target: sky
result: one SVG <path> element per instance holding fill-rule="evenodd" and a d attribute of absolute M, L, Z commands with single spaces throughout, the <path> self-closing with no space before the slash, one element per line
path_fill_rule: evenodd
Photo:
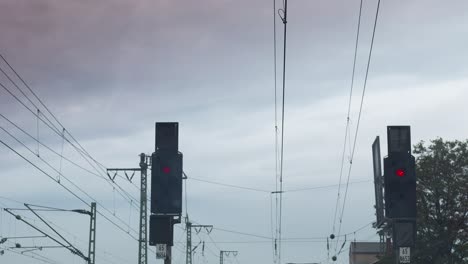
<path fill-rule="evenodd" d="M 198 248 L 194 255 L 194 263 L 218 263 L 220 250 L 238 250 L 238 257 L 226 257 L 228 263 L 273 263 L 272 237 L 274 233 L 275 197 L 270 192 L 276 189 L 275 135 L 274 20 L 276 15 L 277 73 L 277 112 L 281 114 L 283 26 L 272 1 L 248 0 L 157 0 L 103 0 L 99 1 L 79 0 L 0 0 L 0 52 L 66 129 L 66 138 L 72 140 L 69 133 L 98 161 L 108 167 L 138 167 L 140 153 L 154 152 L 154 122 L 179 121 L 179 148 L 184 157 L 186 203 L 184 209 L 194 223 L 215 226 L 210 235 L 203 231 L 194 236 L 193 245 L 205 241 L 205 249 Z M 386 125 L 411 125 L 413 143 L 439 138 L 466 140 L 468 84 L 468 21 L 466 1 L 398 0 L 381 2 L 361 118 L 358 117 L 376 8 L 378 0 L 364 0 L 350 115 L 350 135 L 353 140 L 360 122 L 341 224 L 334 217 L 338 192 L 340 213 L 346 188 L 338 188 L 349 99 L 360 0 L 289 0 L 288 7 L 284 135 L 282 237 L 281 262 L 328 262 L 326 238 L 335 230 L 348 235 L 331 242 L 330 257 L 345 243 L 336 263 L 347 263 L 349 241 L 379 241 L 371 224 L 375 219 L 371 144 L 378 135 L 381 139 L 382 156 L 386 155 Z M 70 209 L 86 209 L 91 201 L 98 201 L 97 263 L 130 263 L 137 260 L 137 232 L 138 228 L 139 174 L 130 183 L 122 174 L 111 183 L 58 134 L 53 132 L 4 89 L 0 89 L 0 140 L 16 151 L 0 144 L 0 208 L 24 208 L 23 203 Z M 39 212 L 75 246 L 87 253 L 89 217 L 68 212 Z M 35 113 L 40 107 L 40 118 L 54 120 L 2 60 L 0 67 L 18 84 L 35 106 L 1 73 L 0 82 Z M 3 210 L 0 214 L 0 237 L 35 236 L 39 234 Z M 26 254 L 39 254 L 52 263 L 84 263 L 78 257 L 63 249 L 53 248 Z M 182 224 L 175 227 L 173 264 L 184 263 L 185 232 Z M 42 238 L 10 239 L 0 247 L 55 245 L 53 241 Z M 0 256 L 1 263 L 44 263 L 11 250 Z M 342 183 L 346 182 L 353 141 L 347 143 Z M 42 228 L 48 228 L 29 211 L 14 211 Z M 149 264 L 162 263 L 150 249 Z M 84 202 L 73 196 L 57 183 L 59 178 L 61 184 L 76 193 Z M 4 116 L 29 133 L 31 137 L 16 129 Z M 249 190 L 214 184 L 210 182 L 254 188 Z M 42 169 L 50 178 L 29 163 L 25 159 Z M 282 1 L 276 1 L 276 9 L 282 9 Z M 305 188 L 310 190 L 287 192 Z"/>

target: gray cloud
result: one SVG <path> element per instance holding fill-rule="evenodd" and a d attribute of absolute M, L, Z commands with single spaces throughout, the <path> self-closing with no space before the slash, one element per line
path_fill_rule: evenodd
<path fill-rule="evenodd" d="M 1 51 L 65 125 L 98 160 L 109 166 L 136 166 L 139 152 L 151 152 L 154 147 L 154 121 L 175 121 L 181 122 L 180 138 L 186 172 L 192 177 L 271 190 L 275 187 L 274 125 L 271 2 L 259 1 L 84 1 L 22 0 L 0 2 Z M 436 1 L 383 1 L 378 26 L 372 64 L 351 181 L 372 178 L 370 145 L 376 135 L 385 138 L 385 126 L 391 124 L 412 124 L 414 140 L 442 137 L 462 139 L 468 120 L 461 113 L 466 112 L 467 85 L 466 74 L 466 1 L 453 1 L 449 4 Z M 342 142 L 352 63 L 358 1 L 296 1 L 290 1 L 287 75 L 285 149 L 285 189 L 334 184 L 338 183 Z M 189 212 L 194 221 L 246 232 L 270 235 L 270 196 L 211 185 L 188 180 Z M 337 188 L 285 195 L 284 236 L 324 236 L 330 235 Z M 78 205 L 71 196 L 3 148 L 0 163 L 4 171 L 0 188 L 2 194 L 22 200 L 67 207 Z M 117 203 L 117 213 L 137 228 L 136 212 L 128 213 L 128 204 L 101 180 L 66 164 L 63 171 L 110 209 Z M 343 232 L 350 232 L 373 220 L 373 183 L 350 186 L 343 227 Z M 351 119 L 353 128 L 356 124 L 359 99 L 376 1 L 365 1 L 356 83 Z M 136 250 L 134 242 L 104 221 L 99 223 L 100 245 L 124 259 L 134 259 Z M 284 261 L 317 261 L 325 258 L 326 243 L 284 244 Z M 37 120 L 20 106 L 4 91 L 0 90 L 0 111 L 35 135 Z M 253 244 L 222 244 L 229 249 L 240 250 L 240 262 L 271 263 L 271 243 Z M 60 139 L 41 125 L 40 138 L 58 150 L 62 147 Z M 215 232 L 214 241 L 249 241 L 249 237 Z M 87 167 L 86 162 L 66 146 L 65 154 Z M 370 237 L 375 231 L 369 228 L 356 235 L 358 240 Z M 120 183 L 136 197 L 138 192 L 129 183 Z M 42 152 L 57 167 L 60 159 Z M 281 49 L 281 24 L 278 19 L 279 57 Z M 21 136 L 30 147 L 35 148 L 34 142 Z M 0 80 L 13 90 L 13 86 L 2 76 Z M 176 238 L 183 237 L 182 231 L 177 228 Z M 217 259 L 212 255 L 207 257 L 211 262 Z M 68 259 L 66 253 L 56 258 Z M 2 141 L 9 137 L 1 132 Z"/>

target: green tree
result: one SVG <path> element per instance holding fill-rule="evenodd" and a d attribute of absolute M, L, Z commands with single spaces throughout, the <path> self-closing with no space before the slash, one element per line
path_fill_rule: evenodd
<path fill-rule="evenodd" d="M 416 157 L 417 193 L 417 208 L 418 212 L 417 225 L 417 243 L 412 263 L 425 264 L 468 264 L 468 141 L 448 141 L 438 138 L 427 145 L 423 142 L 418 143 L 413 150 Z"/>

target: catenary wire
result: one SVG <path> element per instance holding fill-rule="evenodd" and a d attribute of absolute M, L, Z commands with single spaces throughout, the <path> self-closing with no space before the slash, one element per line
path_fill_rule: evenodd
<path fill-rule="evenodd" d="M 279 167 L 278 169 L 279 163 L 279 156 L 278 127 L 278 105 L 277 107 L 278 102 L 277 72 L 277 42 L 276 23 L 277 9 L 276 4 L 276 0 L 273 0 L 273 49 L 274 75 L 273 73 L 274 81 L 274 103 L 275 111 L 274 109 L 275 117 L 274 129 L 275 133 L 275 192 L 278 193 Z M 275 226 L 274 231 L 272 227 L 272 241 L 273 257 L 275 264 L 276 262 L 277 254 L 275 242 L 277 238 L 278 228 L 278 209 L 279 203 L 277 195 L 275 195 Z M 275 232 L 273 235 L 273 231 Z"/>
<path fill-rule="evenodd" d="M 281 146 L 280 153 L 281 157 L 280 162 L 280 178 L 279 183 L 280 187 L 279 194 L 280 198 L 279 199 L 279 220 L 278 235 L 279 243 L 278 247 L 279 249 L 278 258 L 278 262 L 281 264 L 281 248 L 282 226 L 282 222 L 283 218 L 282 214 L 283 206 L 283 183 L 284 161 L 284 140 L 285 124 L 284 126 L 285 120 L 285 103 L 286 81 L 286 70 L 287 32 L 287 7 L 288 1 L 284 0 L 284 6 L 283 13 L 284 17 L 282 19 L 284 25 L 283 48 L 283 63 L 282 94 L 281 133 Z"/>
<path fill-rule="evenodd" d="M 221 186 L 229 187 L 234 188 L 248 190 L 265 193 L 271 193 L 270 191 L 266 190 L 249 187 L 235 185 L 222 183 L 218 182 L 201 179 L 190 177 L 189 180 L 192 180 L 207 183 L 213 184 Z"/>
<path fill-rule="evenodd" d="M 361 24 L 362 8 L 363 2 L 364 1 L 360 0 L 360 3 L 358 19 L 357 30 L 355 44 L 353 64 L 351 80 L 349 97 L 348 104 L 346 124 L 344 140 L 341 162 L 339 181 L 338 193 L 336 202 L 334 215 L 333 220 L 333 228 L 332 233 L 335 233 L 336 221 L 337 214 L 339 206 L 339 204 L 341 189 L 342 178 L 344 166 L 346 148 L 348 140 L 348 134 L 350 130 L 350 116 L 353 92 L 355 76 L 355 72 L 357 59 L 357 55 L 359 43 L 360 30 Z"/>
<path fill-rule="evenodd" d="M 42 119 L 40 115 L 36 113 L 31 109 L 2 83 L 0 81 L 0 87 L 1 87 L 5 90 L 31 113 L 47 126 L 60 137 L 67 141 L 85 160 L 89 165 L 99 173 L 100 171 L 93 165 L 90 162 L 85 156 L 85 155 L 82 150 L 81 150 L 77 147 L 67 138 L 60 132 L 59 132 L 57 128 L 52 126 Z M 117 183 L 113 182 L 117 187 L 129 197 L 125 198 L 123 194 L 121 194 L 119 190 L 118 193 L 125 199 L 132 199 L 137 200 L 133 197 L 132 197 L 125 191 Z M 108 180 L 105 176 L 101 175 L 106 181 Z"/>
<path fill-rule="evenodd" d="M 46 257 L 34 252 L 29 252 L 29 254 L 24 253 L 20 253 L 12 249 L 8 248 L 4 248 L 4 250 L 6 250 L 15 254 L 33 259 L 40 261 L 44 263 L 54 264 L 58 264 L 60 263 L 56 261 Z"/>
<path fill-rule="evenodd" d="M 44 147 L 51 152 L 60 157 L 64 160 L 77 167 L 84 171 L 88 172 L 88 173 L 97 177 L 109 183 L 108 179 L 82 166 L 68 158 L 59 153 L 39 140 L 37 140 L 37 139 L 15 123 L 2 114 L 0 112 L 0 116 L 17 129 L 39 144 Z M 139 209 L 134 203 L 133 208 L 135 209 Z M 137 198 L 131 198 L 130 202 L 131 201 Z"/>
<path fill-rule="evenodd" d="M 34 113 L 26 104 L 10 91 L 7 87 L 2 84 L 1 86 L 11 95 L 34 115 L 45 124 L 53 131 L 58 135 L 67 141 L 82 156 L 88 163 L 94 169 L 99 173 L 99 170 L 93 165 L 89 162 L 85 155 L 93 161 L 99 166 L 105 169 L 105 166 L 100 163 L 93 158 L 84 148 L 62 124 L 43 102 L 31 88 L 11 65 L 5 58 L 5 57 L 0 54 L 0 58 L 2 59 L 21 81 L 24 85 L 34 96 L 62 128 L 62 133 L 60 133 L 60 129 L 56 127 L 46 115 L 42 115 L 48 122 L 47 124 L 40 116 L 39 108 L 37 106 L 23 91 L 9 75 L 2 69 L 2 72 L 36 109 L 38 109 L 38 114 Z M 124 193 L 130 200 L 132 199 L 137 200 L 123 189 L 120 185 L 113 181 L 112 183 L 120 189 L 119 194 L 124 198 L 120 191 Z M 72 142 L 65 138 L 65 131 L 71 138 L 80 148 L 76 147 Z M 106 180 L 108 179 L 104 176 L 100 175 Z"/>
<path fill-rule="evenodd" d="M 97 200 L 92 197 L 85 191 L 74 183 L 67 177 L 65 177 L 62 173 L 61 175 L 63 179 L 64 179 L 76 188 L 86 196 L 92 200 Z M 32 150 L 28 147 L 21 141 L 2 127 L 0 125 L 0 128 L 16 141 L 32 153 L 34 154 L 34 151 Z M 40 156 L 35 156 L 43 162 L 49 167 L 53 170 L 58 173 L 60 173 L 59 171 L 48 162 Z M 51 176 L 49 175 L 53 181 L 64 187 L 60 182 Z M 116 216 L 114 215 L 117 219 L 119 219 L 122 223 L 127 225 L 128 228 L 130 228 L 129 225 L 122 220 Z M 98 205 L 106 210 L 109 210 L 104 207 L 98 201 L 97 203 Z M 86 204 L 88 203 L 83 200 L 82 201 Z M 132 229 L 135 233 L 137 231 L 133 229 Z M 5 144 L 3 141 L 1 142 Z M 17 153 L 16 150 L 15 153 Z"/>
<path fill-rule="evenodd" d="M 105 210 L 112 214 L 109 209 L 101 205 L 100 206 Z M 23 102 L 23 104 L 33 115 L 36 115 L 36 113 L 35 113 L 26 106 L 25 106 Z M 80 189 L 77 185 L 72 182 L 73 181 L 68 180 L 69 182 L 77 188 Z M 126 224 L 125 222 L 115 215 L 113 216 L 115 217 L 121 221 L 122 223 Z M 22 101 L 18 99 L 15 95 L 10 92 L 10 94 L 18 100 L 20 101 L 18 102 L 22 102 Z M 0 85 L 0 86 L 9 91 L 1 82 Z M 50 178 L 60 184 L 56 179 L 52 177 Z M 103 217 L 105 218 L 109 220 L 110 220 L 108 217 L 104 216 Z M 46 123 L 41 119 L 44 124 L 49 125 Z M 45 162 L 40 156 L 39 158 Z M 68 141 L 68 139 L 65 139 L 70 143 L 72 143 Z M 38 115 L 37 117 L 40 119 L 40 118 Z M 85 193 L 82 189 L 81 191 Z M 33 151 L 29 149 L 30 148 L 27 148 L 31 151 Z M 123 228 L 122 231 L 124 231 Z M 52 128 L 51 129 L 54 131 Z M 99 211 L 98 212 L 99 214 Z"/>
<path fill-rule="evenodd" d="M 369 52 L 367 63 L 366 71 L 361 98 L 360 106 L 359 111 L 356 128 L 354 135 L 353 147 L 352 150 L 350 164 L 348 171 L 346 188 L 345 189 L 345 193 L 343 201 L 343 204 L 341 212 L 340 221 L 338 235 L 341 231 L 342 222 L 346 203 L 346 201 L 352 166 L 352 162 L 354 157 L 359 129 L 362 112 L 364 99 L 367 86 L 368 76 L 371 63 L 372 54 L 375 37 L 376 30 L 378 19 L 380 7 L 380 0 L 378 0 L 377 5 L 374 22 L 371 42 Z M 335 250 L 338 244 L 339 239 L 337 239 Z"/>
<path fill-rule="evenodd" d="M 2 144 L 13 152 L 31 165 L 48 177 L 52 180 L 57 183 L 61 186 L 68 192 L 85 204 L 88 205 L 88 203 L 83 199 L 67 187 L 61 183 L 57 182 L 55 178 L 46 172 L 31 161 L 24 156 L 22 155 L 2 140 L 0 140 L 1 145 Z M 131 237 L 135 240 L 139 240 L 136 237 L 129 233 L 123 228 L 98 210 L 97 209 L 98 214 L 99 214 L 111 223 L 116 227 Z M 115 217 L 124 223 L 126 223 L 125 222 L 116 216 L 113 217 Z"/>

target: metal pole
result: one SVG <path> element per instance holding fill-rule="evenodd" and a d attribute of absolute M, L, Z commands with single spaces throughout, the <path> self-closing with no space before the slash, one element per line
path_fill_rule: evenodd
<path fill-rule="evenodd" d="M 166 257 L 164 261 L 164 264 L 171 264 L 172 260 L 171 262 L 172 258 L 172 251 L 171 249 L 173 248 L 169 245 L 167 245 L 166 248 Z"/>
<path fill-rule="evenodd" d="M 186 219 L 186 229 L 187 237 L 186 256 L 186 264 L 192 264 L 192 246 L 191 233 L 192 225 L 189 221 L 188 216 Z"/>
<path fill-rule="evenodd" d="M 146 159 L 146 155 L 141 152 L 140 157 L 141 179 L 141 184 L 140 191 L 141 189 L 140 198 L 140 214 L 139 237 L 139 249 L 138 264 L 147 264 L 147 258 L 148 260 L 147 251 L 147 171 L 148 165 Z"/>
<path fill-rule="evenodd" d="M 96 202 L 92 202 L 91 205 L 90 224 L 89 244 L 88 257 L 88 264 L 95 264 L 95 256 L 96 236 Z"/>
<path fill-rule="evenodd" d="M 399 248 L 397 248 L 394 250 L 395 254 L 395 262 L 396 264 L 400 264 L 399 259 Z"/>
<path fill-rule="evenodd" d="M 223 259 L 224 251 L 221 250 L 220 253 L 220 264 L 223 264 Z"/>

